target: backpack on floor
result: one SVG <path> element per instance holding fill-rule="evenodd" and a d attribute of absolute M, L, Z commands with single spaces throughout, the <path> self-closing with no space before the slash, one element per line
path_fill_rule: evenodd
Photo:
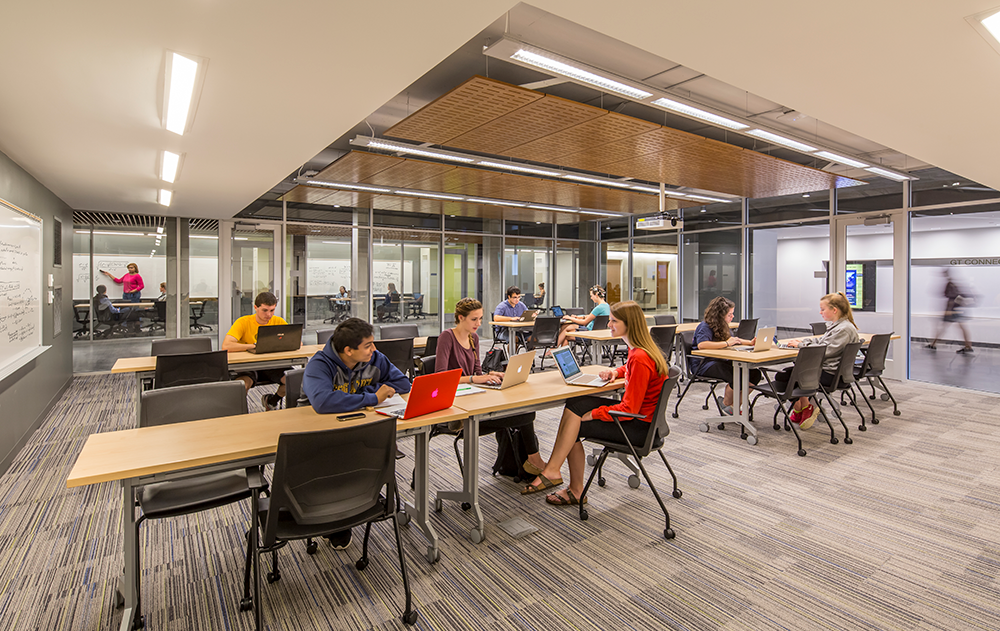
<path fill-rule="evenodd" d="M 488 351 L 481 363 L 481 367 L 484 374 L 495 371 L 498 372 L 503 372 L 507 363 L 507 355 L 501 346 Z"/>
<path fill-rule="evenodd" d="M 513 478 L 514 483 L 529 483 L 536 477 L 524 471 L 523 464 L 527 459 L 527 454 L 525 453 L 518 428 L 499 429 L 495 434 L 498 442 L 497 458 L 493 465 L 493 475 L 501 475 Z"/>

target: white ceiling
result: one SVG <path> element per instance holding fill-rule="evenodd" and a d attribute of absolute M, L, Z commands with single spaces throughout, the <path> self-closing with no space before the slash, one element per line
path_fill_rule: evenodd
<path fill-rule="evenodd" d="M 5 2 L 0 8 L 0 120 L 0 149 L 75 209 L 163 214 L 155 202 L 157 157 L 164 148 L 186 154 L 169 215 L 229 219 L 405 89 L 514 5 L 500 0 L 357 3 L 295 0 L 176 0 L 167 3 L 57 0 L 49 2 Z M 642 78 L 651 54 L 808 115 L 818 135 L 830 126 L 1000 190 L 1000 171 L 994 167 L 1000 132 L 995 114 L 1000 98 L 1000 56 L 963 18 L 991 8 L 1000 0 L 791 2 L 778 0 L 694 2 L 563 0 L 535 0 L 532 5 L 602 34 L 581 42 L 574 28 L 546 33 L 547 44 L 592 55 L 615 38 L 640 50 L 634 55 L 622 54 L 629 47 L 617 45 L 609 69 Z M 161 128 L 159 110 L 163 60 L 166 48 L 209 58 L 208 72 L 192 130 L 181 138 Z"/>

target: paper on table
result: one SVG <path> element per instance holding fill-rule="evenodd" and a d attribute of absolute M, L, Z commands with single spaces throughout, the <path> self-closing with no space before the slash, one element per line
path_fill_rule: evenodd
<path fill-rule="evenodd" d="M 406 401 L 402 399 L 399 394 L 394 394 L 392 397 L 388 398 L 383 402 L 374 407 L 378 408 L 397 406 L 406 406 Z"/>
<path fill-rule="evenodd" d="M 473 394 L 480 393 L 484 391 L 482 388 L 478 388 L 472 385 L 468 384 L 459 384 L 455 397 Z"/>

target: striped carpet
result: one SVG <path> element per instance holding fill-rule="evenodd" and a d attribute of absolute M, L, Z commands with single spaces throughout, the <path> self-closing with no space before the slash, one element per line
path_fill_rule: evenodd
<path fill-rule="evenodd" d="M 575 511 L 547 506 L 541 496 L 522 497 L 509 479 L 487 477 L 497 442 L 491 437 L 482 438 L 482 507 L 489 527 L 486 542 L 476 546 L 467 539 L 472 520 L 452 503 L 431 518 L 442 540 L 442 561 L 432 566 L 423 559 L 423 536 L 405 527 L 403 537 L 420 629 L 847 629 L 1000 629 L 1000 424 L 1000 397 L 917 383 L 890 383 L 904 414 L 893 418 L 890 403 L 873 402 L 884 421 L 865 433 L 854 431 L 854 445 L 830 444 L 821 424 L 804 433 L 808 457 L 797 457 L 792 437 L 761 422 L 761 443 L 749 447 L 732 427 L 701 434 L 698 423 L 719 420 L 701 408 L 697 385 L 671 424 L 667 455 L 681 480 L 682 499 L 669 498 L 669 478 L 657 458 L 647 462 L 671 512 L 676 539 L 664 541 L 662 515 L 644 482 L 638 491 L 628 488 L 625 467 L 612 461 L 606 468 L 607 486 L 590 491 L 590 521 L 580 522 Z M 111 483 L 66 490 L 64 481 L 88 434 L 129 426 L 133 420 L 133 381 L 126 376 L 78 376 L 0 483 L 0 629 L 91 630 L 117 628 L 121 613 L 112 606 L 116 579 L 122 565 L 120 487 Z M 253 628 L 252 615 L 239 612 L 243 536 L 249 508 L 242 505 L 143 526 L 143 604 L 147 630 L 240 630 Z M 401 593 L 391 529 L 375 526 L 370 566 L 361 573 L 354 568 L 360 546 L 337 553 L 324 543 L 313 557 L 296 542 L 280 552 L 283 580 L 263 588 L 267 629 L 399 629 Z M 431 489 L 455 488 L 461 483 L 449 439 L 443 436 L 432 442 Z M 558 411 L 540 412 L 538 426 L 544 457 L 551 445 Z M 514 540 L 495 524 L 521 516 L 539 531 Z M 408 479 L 412 459 L 400 460 L 400 480 Z M 857 415 L 849 408 L 849 427 L 857 427 Z M 249 400 L 259 411 L 259 394 Z"/>

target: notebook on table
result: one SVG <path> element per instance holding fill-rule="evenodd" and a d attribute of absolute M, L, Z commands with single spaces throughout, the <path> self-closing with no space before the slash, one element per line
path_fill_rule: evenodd
<path fill-rule="evenodd" d="M 535 356 L 533 350 L 515 355 L 509 359 L 503 379 L 500 384 L 476 384 L 478 387 L 499 390 L 503 390 L 520 384 L 526 382 L 530 374 L 531 369 Z"/>
<path fill-rule="evenodd" d="M 251 353 L 260 354 L 298 350 L 301 346 L 301 340 L 303 324 L 297 324 L 271 325 L 259 326 L 255 348 L 247 351 Z"/>
<path fill-rule="evenodd" d="M 553 351 L 553 356 L 565 382 L 569 385 L 599 387 L 607 384 L 610 380 L 604 380 L 597 376 L 584 373 L 580 368 L 575 357 L 569 347 L 561 347 Z"/>
<path fill-rule="evenodd" d="M 404 420 L 420 416 L 448 408 L 452 406 L 462 373 L 461 368 L 448 371 L 428 374 L 416 377 L 413 382 L 406 405 L 404 406 L 376 409 L 377 412 L 388 416 L 395 416 Z"/>
<path fill-rule="evenodd" d="M 772 346 L 772 341 L 776 333 L 776 327 L 763 327 L 757 330 L 755 345 L 740 345 L 732 347 L 735 350 L 749 352 L 762 352 L 770 350 Z"/>

